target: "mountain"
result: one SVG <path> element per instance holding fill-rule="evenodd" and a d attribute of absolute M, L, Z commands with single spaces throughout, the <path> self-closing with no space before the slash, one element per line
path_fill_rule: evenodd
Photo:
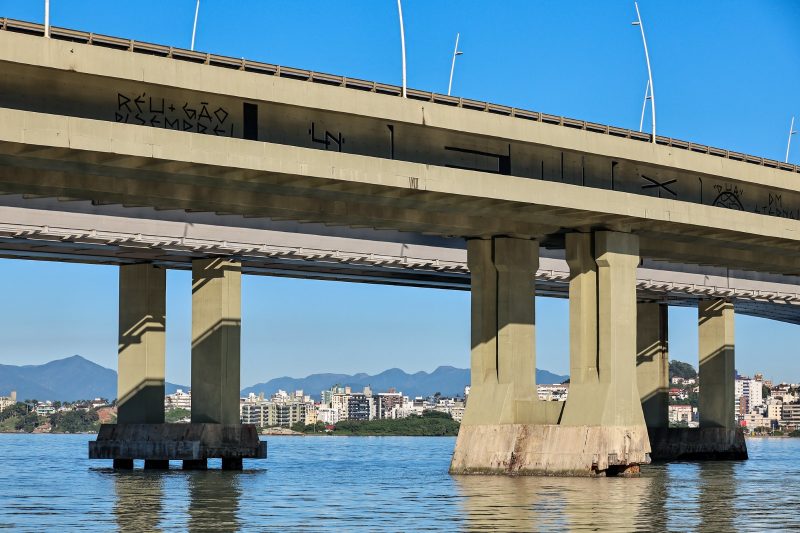
<path fill-rule="evenodd" d="M 97 398 L 115 399 L 117 395 L 117 372 L 101 366 L 78 355 L 74 356 L 52 361 L 41 365 L 16 366 L 12 365 L 0 365 L 0 395 L 8 395 L 11 390 L 17 390 L 17 399 L 21 401 L 26 399 L 72 401 Z M 166 383 L 167 393 L 172 393 L 178 388 L 189 388 L 178 385 Z"/>
<path fill-rule="evenodd" d="M 78 355 L 43 364 L 20 366 L 0 365 L 0 396 L 5 396 L 16 389 L 19 401 L 27 399 L 72 401 L 102 397 L 110 400 L 117 397 L 117 372 L 101 366 Z M 267 397 L 280 389 L 288 391 L 302 390 L 317 398 L 320 392 L 337 384 L 350 386 L 359 392 L 367 384 L 376 392 L 385 391 L 392 387 L 411 397 L 433 395 L 436 391 L 446 396 L 463 395 L 464 388 L 470 381 L 469 370 L 440 365 L 433 373 L 419 372 L 409 374 L 395 367 L 375 375 L 360 373 L 354 375 L 342 374 L 313 374 L 304 378 L 281 377 L 246 388 L 242 391 L 242 395 L 264 392 Z M 536 369 L 537 384 L 562 383 L 567 377 Z M 166 383 L 166 391 L 169 395 L 179 388 L 187 390 L 191 387 Z"/>
<path fill-rule="evenodd" d="M 354 375 L 340 374 L 313 374 L 305 378 L 281 377 L 246 388 L 242 391 L 243 397 L 251 393 L 259 394 L 263 392 L 267 397 L 281 389 L 287 391 L 301 390 L 317 399 L 321 391 L 336 385 L 349 386 L 355 391 L 360 391 L 368 384 L 374 392 L 383 392 L 392 387 L 410 397 L 432 395 L 438 391 L 445 396 L 463 395 L 464 387 L 470 383 L 470 373 L 468 369 L 461 369 L 448 366 L 440 366 L 431 373 L 421 372 L 409 374 L 400 369 L 394 368 L 375 375 L 360 373 Z M 557 375 L 547 371 L 536 369 L 536 383 L 545 384 L 561 383 L 569 377 Z"/>

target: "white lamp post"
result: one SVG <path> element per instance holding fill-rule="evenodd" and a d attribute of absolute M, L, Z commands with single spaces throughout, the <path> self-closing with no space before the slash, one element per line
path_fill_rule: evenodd
<path fill-rule="evenodd" d="M 199 11 L 200 0 L 197 0 L 196 5 L 196 10 L 195 12 L 193 28 L 191 41 L 191 45 L 190 50 L 194 51 L 196 31 L 198 17 Z"/>
<path fill-rule="evenodd" d="M 787 164 L 788 162 L 792 135 L 793 135 L 799 132 L 794 130 L 794 121 L 795 117 L 793 116 L 791 120 L 790 128 L 788 137 L 786 154 L 785 161 Z"/>
<path fill-rule="evenodd" d="M 458 48 L 460 33 L 457 33 L 456 41 L 455 42 L 455 46 L 452 58 L 451 68 L 448 89 L 447 95 L 450 96 L 451 92 L 454 70 L 455 63 L 456 61 L 456 57 L 463 54 L 463 52 L 459 51 Z"/>
<path fill-rule="evenodd" d="M 634 3 L 637 15 L 637 21 L 634 21 L 632 24 L 640 27 L 648 72 L 648 78 L 649 98 L 651 102 L 652 126 L 652 142 L 656 143 L 656 112 L 654 92 L 654 88 L 648 50 L 646 41 L 644 28 L 642 22 L 637 2 Z M 646 91 L 645 104 L 647 99 L 647 93 Z"/>
<path fill-rule="evenodd" d="M 44 26 L 44 36 L 48 38 L 50 37 L 50 0 L 45 0 Z"/>
<path fill-rule="evenodd" d="M 398 11 L 400 28 L 401 44 L 402 64 L 402 97 L 406 98 L 407 94 L 406 73 L 406 55 L 405 46 L 404 29 L 402 9 L 401 0 L 397 0 Z"/>

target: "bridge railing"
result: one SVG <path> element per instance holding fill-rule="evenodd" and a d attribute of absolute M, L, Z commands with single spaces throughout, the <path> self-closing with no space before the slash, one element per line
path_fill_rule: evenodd
<path fill-rule="evenodd" d="M 399 86 L 323 73 L 190 50 L 58 27 L 50 27 L 51 38 L 165 57 L 174 59 L 251 72 L 401 97 L 403 89 Z M 640 141 L 650 142 L 653 135 L 628 129 L 485 102 L 414 89 L 407 89 L 407 98 L 491 113 Z M 770 159 L 662 136 L 656 136 L 656 144 L 792 172 L 800 173 L 800 166 Z M 0 30 L 44 36 L 44 25 L 0 17 Z"/>

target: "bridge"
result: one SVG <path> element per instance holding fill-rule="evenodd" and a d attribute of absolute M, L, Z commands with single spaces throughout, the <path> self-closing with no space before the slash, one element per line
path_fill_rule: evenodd
<path fill-rule="evenodd" d="M 253 428 L 239 424 L 240 279 L 243 273 L 469 290 L 472 294 L 472 388 L 451 465 L 452 473 L 631 474 L 655 457 L 745 458 L 747 449 L 734 421 L 734 311 L 798 324 L 799 167 L 706 146 L 566 118 L 414 90 L 404 99 L 394 86 L 58 28 L 46 40 L 40 25 L 0 18 L 0 257 L 120 265 L 119 424 L 104 426 L 89 456 L 114 460 L 116 468 L 131 468 L 133 459 L 145 459 L 146 468 L 164 468 L 168 459 L 183 459 L 185 468 L 204 468 L 211 457 L 222 457 L 224 468 L 241 469 L 242 458 L 266 456 Z M 192 269 L 192 425 L 163 424 L 165 273 L 168 268 Z M 698 307 L 701 427 L 695 431 L 667 428 L 667 309 L 669 305 Z M 565 402 L 542 402 L 536 398 L 534 295 L 570 298 L 570 398 Z"/>

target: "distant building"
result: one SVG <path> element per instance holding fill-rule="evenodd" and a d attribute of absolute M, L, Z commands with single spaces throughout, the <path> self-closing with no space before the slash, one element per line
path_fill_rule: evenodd
<path fill-rule="evenodd" d="M 800 428 L 800 404 L 783 404 L 781 411 L 781 425 L 790 427 L 795 429 Z"/>
<path fill-rule="evenodd" d="M 747 377 L 739 376 L 735 381 L 735 406 L 739 411 L 739 406 L 740 398 L 745 398 L 745 412 L 749 413 L 756 409 L 763 407 L 763 384 L 761 380 L 755 379 L 751 379 Z"/>
<path fill-rule="evenodd" d="M 693 407 L 690 405 L 668 405 L 668 418 L 671 423 L 684 423 L 688 424 L 693 421 Z"/>
<path fill-rule="evenodd" d="M 177 389 L 175 393 L 165 396 L 165 410 L 180 409 L 191 410 L 191 391 L 185 392 L 181 389 Z"/>
<path fill-rule="evenodd" d="M 48 401 L 44 402 L 36 403 L 35 411 L 38 416 L 47 416 L 51 415 L 55 412 L 55 408 L 52 401 Z"/>
<path fill-rule="evenodd" d="M 566 401 L 568 394 L 568 384 L 553 384 L 549 385 L 537 385 L 537 395 L 539 400 L 546 401 Z"/>
<path fill-rule="evenodd" d="M 0 412 L 8 407 L 15 405 L 17 401 L 17 396 L 16 391 L 11 391 L 9 396 L 0 396 Z"/>
<path fill-rule="evenodd" d="M 392 419 L 399 418 L 398 414 L 402 409 L 404 402 L 404 398 L 401 392 L 396 392 L 393 388 L 386 392 L 378 393 L 375 397 L 375 414 L 374 418 L 383 419 Z"/>
<path fill-rule="evenodd" d="M 265 400 L 263 393 L 257 396 L 252 393 L 246 398 L 240 399 L 240 421 L 245 424 L 253 424 L 260 427 L 272 427 L 276 426 L 289 427 L 298 423 L 309 425 L 316 423 L 317 419 L 316 407 L 311 399 L 301 391 L 295 391 L 292 395 L 280 389 L 269 400 Z"/>
<path fill-rule="evenodd" d="M 349 396 L 347 406 L 348 420 L 360 420 L 362 421 L 370 419 L 372 397 L 368 396 L 364 393 L 354 393 Z"/>

